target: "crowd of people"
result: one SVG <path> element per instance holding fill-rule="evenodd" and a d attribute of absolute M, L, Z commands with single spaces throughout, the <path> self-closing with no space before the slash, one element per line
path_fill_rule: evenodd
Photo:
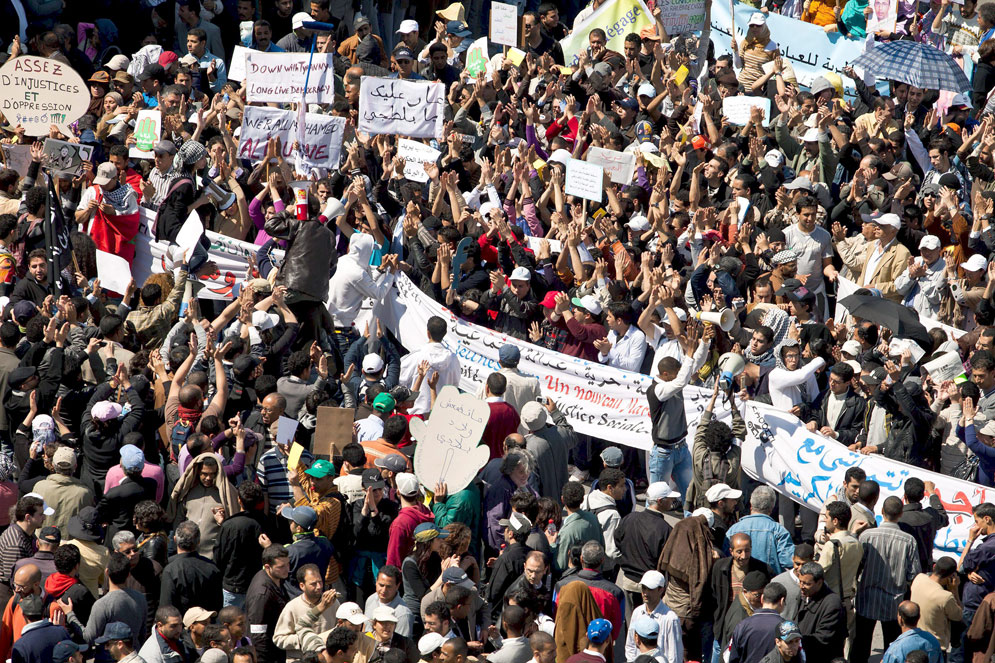
<path fill-rule="evenodd" d="M 801 86 L 766 24 L 772 12 L 864 39 L 872 9 L 866 0 L 761 3 L 728 54 L 711 47 L 711 2 L 700 34 L 668 34 L 658 5 L 638 32 L 607 31 L 588 22 L 608 0 L 518 3 L 520 61 L 505 52 L 474 77 L 466 70 L 469 45 L 487 32 L 491 5 L 323 0 L 11 0 L 0 5 L 6 59 L 31 56 L 55 59 L 81 74 L 92 98 L 85 115 L 34 138 L 9 115 L 0 129 L 5 166 L 0 172 L 0 661 L 35 662 L 214 663 L 530 663 L 719 663 L 865 663 L 880 629 L 884 663 L 988 662 L 995 653 L 995 504 L 971 504 L 974 524 L 958 558 L 936 554 L 933 540 L 952 521 L 933 482 L 912 475 L 892 497 L 859 465 L 837 468 L 822 512 L 807 509 L 745 474 L 743 401 L 765 402 L 855 451 L 995 488 L 995 127 L 985 110 L 995 79 L 995 4 L 901 2 L 894 32 L 875 32 L 876 41 L 918 40 L 944 50 L 970 73 L 974 90 L 937 90 L 828 72 Z M 402 278 L 460 319 L 509 337 L 475 396 L 487 402 L 487 462 L 467 486 L 422 485 L 415 466 L 411 419 L 429 420 L 441 389 L 468 385 L 445 318 L 432 315 L 414 346 L 363 305 L 396 297 Z M 335 94 L 306 110 L 346 119 L 341 163 L 296 173 L 298 145 L 271 140 L 259 161 L 238 158 L 246 85 L 230 78 L 236 46 L 267 52 L 331 54 Z M 524 344 L 649 377 L 650 452 L 579 433 L 537 377 L 520 368 Z M 445 85 L 445 119 L 439 158 L 414 179 L 394 136 L 358 131 L 364 75 Z M 112 293 L 98 279 L 97 250 L 135 261 L 140 216 L 149 217 L 174 266 Z M 217 271 L 208 237 L 181 238 L 192 212 L 213 232 L 252 245 L 247 277 L 227 302 L 197 296 Z M 594 147 L 628 153 L 635 163 L 629 182 L 604 177 L 602 203 L 566 194 L 566 167 Z M 76 173 L 52 170 L 41 148 L 46 137 L 91 146 L 94 157 Z M 353 410 L 353 437 L 326 450 L 319 407 Z M 163 129 L 149 159 L 134 156 L 140 111 L 159 110 Z M 770 118 L 757 106 L 743 126 L 730 123 L 722 101 L 739 95 L 768 98 Z M 72 263 L 54 274 L 50 227 L 59 218 L 71 232 Z M 697 421 L 690 421 L 684 392 L 690 385 L 713 393 Z M 945 356 L 964 372 L 939 380 L 924 365 Z M 293 182 L 307 185 L 306 204 L 295 199 Z M 579 32 L 585 45 L 578 54 L 565 45 Z"/>

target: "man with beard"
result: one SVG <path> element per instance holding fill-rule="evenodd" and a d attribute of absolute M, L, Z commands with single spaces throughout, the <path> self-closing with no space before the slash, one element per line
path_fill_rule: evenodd
<path fill-rule="evenodd" d="M 302 657 L 301 638 L 297 628 L 297 622 L 302 615 L 313 608 L 324 607 L 319 613 L 314 627 L 317 632 L 325 632 L 336 626 L 335 616 L 339 606 L 337 598 L 330 603 L 321 603 L 324 592 L 324 579 L 320 569 L 314 564 L 306 564 L 296 571 L 296 580 L 302 593 L 288 602 L 280 614 L 274 631 L 273 640 L 278 647 L 286 651 L 288 661 L 296 661 Z"/>

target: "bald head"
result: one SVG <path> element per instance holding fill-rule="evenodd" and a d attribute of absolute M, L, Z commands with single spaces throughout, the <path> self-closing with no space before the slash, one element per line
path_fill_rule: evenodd
<path fill-rule="evenodd" d="M 347 69 L 343 78 L 344 83 L 349 84 L 358 84 L 364 73 L 362 67 L 354 66 Z"/>
<path fill-rule="evenodd" d="M 514 433 L 507 436 L 504 441 L 505 450 L 508 451 L 515 449 L 522 449 L 526 447 L 526 443 L 524 437 L 518 433 Z"/>
<path fill-rule="evenodd" d="M 203 393 L 200 387 L 189 384 L 181 388 L 179 395 L 180 404 L 188 408 L 194 408 L 201 409 L 203 398 Z"/>
<path fill-rule="evenodd" d="M 262 401 L 261 416 L 264 424 L 269 425 L 276 421 L 284 414 L 286 407 L 286 399 L 282 396 L 275 392 L 266 396 Z"/>
<path fill-rule="evenodd" d="M 40 593 L 42 575 L 39 567 L 34 564 L 26 564 L 19 569 L 14 573 L 13 580 L 15 591 L 22 596 Z"/>
<path fill-rule="evenodd" d="M 745 533 L 741 532 L 735 534 L 730 537 L 730 543 L 732 547 L 736 547 L 738 545 L 746 545 L 751 543 L 751 539 L 749 535 Z"/>

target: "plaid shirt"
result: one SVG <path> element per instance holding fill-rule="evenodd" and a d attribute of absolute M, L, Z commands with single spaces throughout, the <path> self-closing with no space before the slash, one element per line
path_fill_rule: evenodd
<path fill-rule="evenodd" d="M 166 338 L 172 326 L 184 294 L 188 273 L 185 269 L 181 269 L 173 288 L 168 297 L 163 303 L 153 306 L 143 306 L 136 310 L 129 313 L 126 319 L 134 324 L 143 348 L 150 350 L 160 347 Z"/>

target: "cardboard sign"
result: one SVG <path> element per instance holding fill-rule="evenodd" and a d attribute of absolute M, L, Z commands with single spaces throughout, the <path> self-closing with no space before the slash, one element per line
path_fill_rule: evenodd
<path fill-rule="evenodd" d="M 27 55 L 9 59 L 0 70 L 0 110 L 10 126 L 22 125 L 27 136 L 46 136 L 53 124 L 66 136 L 74 135 L 68 125 L 76 121 L 86 113 L 90 102 L 90 95 L 87 83 L 69 65 L 57 60 Z"/>
<path fill-rule="evenodd" d="M 880 31 L 881 32 L 891 33 L 895 30 L 898 17 L 898 4 L 897 0 L 874 0 L 870 5 L 872 9 L 871 15 L 867 18 L 866 29 L 867 34 L 870 35 Z"/>
<path fill-rule="evenodd" d="M 589 163 L 599 165 L 609 174 L 613 183 L 625 185 L 631 183 L 635 170 L 636 159 L 634 153 L 622 152 L 591 146 L 584 159 Z"/>
<path fill-rule="evenodd" d="M 493 43 L 514 47 L 518 45 L 518 13 L 517 6 L 493 1 L 490 6 L 490 39 Z"/>
<path fill-rule="evenodd" d="M 90 161 L 93 151 L 93 146 L 47 138 L 44 143 L 42 161 L 43 166 L 56 175 L 63 175 L 77 177 L 83 173 L 83 163 Z"/>
<path fill-rule="evenodd" d="M 330 458 L 341 453 L 342 449 L 354 439 L 354 426 L 355 410 L 351 408 L 341 408 L 325 406 L 319 406 L 317 412 L 317 424 L 312 440 L 312 452 L 315 457 L 321 457 Z"/>
<path fill-rule="evenodd" d="M 192 250 L 198 243 L 204 232 L 204 226 L 196 210 L 192 210 L 176 237 L 176 243 L 179 247 L 180 251 L 181 256 L 188 250 Z"/>
<path fill-rule="evenodd" d="M 738 126 L 744 126 L 749 122 L 752 108 L 760 107 L 764 112 L 762 125 L 765 127 L 769 126 L 771 111 L 771 100 L 767 98 L 744 96 L 735 96 L 723 98 L 722 112 L 730 124 Z"/>
<path fill-rule="evenodd" d="M 596 202 L 601 203 L 603 194 L 603 180 L 604 170 L 602 166 L 577 159 L 572 159 L 566 164 L 565 193 Z"/>
<path fill-rule="evenodd" d="M 490 414 L 488 403 L 467 394 L 461 394 L 455 386 L 447 385 L 440 392 L 427 423 L 420 419 L 412 419 L 409 425 L 412 436 L 417 442 L 414 461 L 414 470 L 421 484 L 432 490 L 437 483 L 445 483 L 450 495 L 466 487 L 488 460 L 490 452 L 488 446 L 479 444 Z"/>
<path fill-rule="evenodd" d="M 272 53 L 249 50 L 245 57 L 245 88 L 248 102 L 298 103 L 305 94 L 305 82 L 307 86 L 305 103 L 331 103 L 334 98 L 334 82 L 333 53 L 313 53 L 299 53 Z"/>
<path fill-rule="evenodd" d="M 410 180 L 423 183 L 428 181 L 428 176 L 424 169 L 424 163 L 435 163 L 441 155 L 441 152 L 427 145 L 417 141 L 401 138 L 398 142 L 398 156 L 405 160 L 404 177 Z"/>
<path fill-rule="evenodd" d="M 154 158 L 153 148 L 160 139 L 162 126 L 160 110 L 143 109 L 136 115 L 135 132 L 136 145 L 130 149 L 129 156 L 133 158 Z"/>
<path fill-rule="evenodd" d="M 441 138 L 444 114 L 445 96 L 445 86 L 441 83 L 431 83 L 364 76 L 361 80 L 358 130 L 370 134 L 389 134 L 421 138 Z"/>
<path fill-rule="evenodd" d="M 30 146 L 19 144 L 0 144 L 2 151 L 3 163 L 5 167 L 13 169 L 23 176 L 26 174 L 31 162 Z"/>
<path fill-rule="evenodd" d="M 663 10 L 660 18 L 668 35 L 675 36 L 689 32 L 698 32 L 702 30 L 704 24 L 705 8 L 705 0 L 667 0 L 666 2 L 660 0 L 655 4 Z"/>

